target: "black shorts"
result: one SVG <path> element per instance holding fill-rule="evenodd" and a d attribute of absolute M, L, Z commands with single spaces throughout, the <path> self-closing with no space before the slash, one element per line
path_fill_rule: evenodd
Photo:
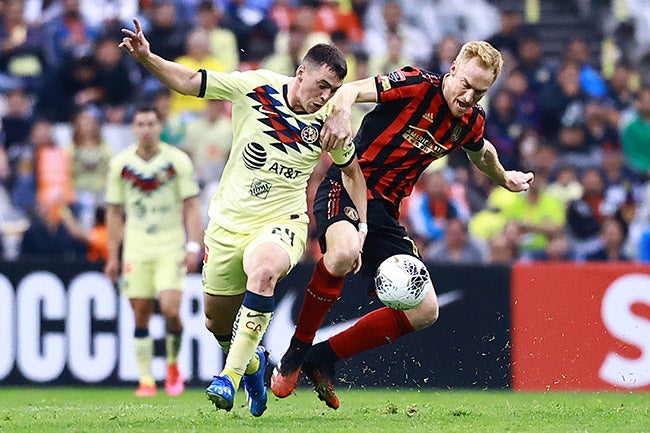
<path fill-rule="evenodd" d="M 362 272 L 369 276 L 374 276 L 377 268 L 386 258 L 398 254 L 407 254 L 421 258 L 416 246 L 394 215 L 394 205 L 383 200 L 377 199 L 368 200 L 368 234 L 363 248 L 362 259 Z M 328 175 L 319 186 L 314 203 L 314 214 L 316 221 L 316 232 L 322 252 L 325 253 L 327 247 L 325 238 L 325 234 L 329 226 L 338 221 L 345 220 L 357 226 L 359 221 L 357 211 L 340 178 Z"/>

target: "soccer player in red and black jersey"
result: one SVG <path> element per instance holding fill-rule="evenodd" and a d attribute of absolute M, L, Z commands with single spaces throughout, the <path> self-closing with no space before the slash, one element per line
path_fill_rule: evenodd
<path fill-rule="evenodd" d="M 343 85 L 332 99 L 335 109 L 326 122 L 321 133 L 323 148 L 345 144 L 351 138 L 350 111 L 354 102 L 378 102 L 376 108 L 366 115 L 354 140 L 359 161 L 366 179 L 368 194 L 368 225 L 358 223 L 358 216 L 336 170 L 329 170 L 316 195 L 314 211 L 320 242 L 324 255 L 315 267 L 289 348 L 271 376 L 271 389 L 277 397 L 287 397 L 295 388 L 301 369 L 309 376 L 320 399 L 332 408 L 337 409 L 340 403 L 333 389 L 334 364 L 339 360 L 372 348 L 389 343 L 404 335 L 424 328 L 434 323 L 439 315 L 436 293 L 431 289 L 423 302 L 412 310 L 398 311 L 385 306 L 365 315 L 353 326 L 321 343 L 312 346 L 315 333 L 331 306 L 341 293 L 345 274 L 362 269 L 372 275 L 383 260 L 398 253 L 420 256 L 415 245 L 398 221 L 400 201 L 410 194 L 421 173 L 435 160 L 461 147 L 475 165 L 500 185 L 513 192 L 526 191 L 533 180 L 533 174 L 506 170 L 501 164 L 494 146 L 484 139 L 485 113 L 477 104 L 499 76 L 503 62 L 501 54 L 487 42 L 473 40 L 463 46 L 447 74 L 439 75 L 410 67 Z M 363 250 L 359 252 L 357 231 L 368 231 Z"/>

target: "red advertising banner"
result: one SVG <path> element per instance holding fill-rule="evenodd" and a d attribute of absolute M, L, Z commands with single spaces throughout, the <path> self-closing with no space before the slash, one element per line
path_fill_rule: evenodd
<path fill-rule="evenodd" d="M 517 263 L 512 270 L 512 385 L 514 389 L 527 391 L 602 390 L 650 391 L 650 266 L 637 264 L 569 263 Z"/>

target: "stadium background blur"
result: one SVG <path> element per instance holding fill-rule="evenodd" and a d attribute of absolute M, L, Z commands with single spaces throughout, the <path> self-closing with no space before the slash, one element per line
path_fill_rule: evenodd
<path fill-rule="evenodd" d="M 387 72 L 407 64 L 445 73 L 463 41 L 486 38 L 504 53 L 505 71 L 481 103 L 487 110 L 486 137 L 494 143 L 507 169 L 534 170 L 537 182 L 528 194 L 513 195 L 495 187 L 458 153 L 423 174 L 414 195 L 403 205 L 401 221 L 415 237 L 426 260 L 447 263 L 510 263 L 521 260 L 582 261 L 650 261 L 650 126 L 650 7 L 640 2 L 620 0 L 432 1 L 337 0 L 93 1 L 8 0 L 0 2 L 0 103 L 1 125 L 0 170 L 0 208 L 3 256 L 7 261 L 33 257 L 99 261 L 104 253 L 103 196 L 107 158 L 133 141 L 128 125 L 136 103 L 151 102 L 162 111 L 167 121 L 161 139 L 188 151 L 197 166 L 205 208 L 218 181 L 231 142 L 228 104 L 171 94 L 119 49 L 120 31 L 137 15 L 155 52 L 189 66 L 226 71 L 263 67 L 291 75 L 307 48 L 316 42 L 332 41 L 346 53 L 350 67 L 349 80 Z M 355 125 L 372 106 L 358 106 L 355 112 Z M 313 242 L 304 260 L 316 259 L 320 253 Z"/>
<path fill-rule="evenodd" d="M 100 271 L 107 238 L 102 218 L 107 160 L 133 141 L 129 125 L 136 104 L 153 103 L 167 119 L 161 139 L 187 151 L 193 159 L 202 188 L 203 217 L 231 145 L 229 104 L 173 95 L 117 48 L 121 27 L 130 26 L 132 17 L 139 17 L 154 52 L 197 69 L 203 67 L 223 71 L 264 67 L 291 75 L 309 45 L 332 40 L 348 55 L 350 80 L 387 72 L 408 64 L 445 73 L 463 41 L 485 38 L 503 51 L 505 71 L 482 103 L 487 113 L 486 137 L 494 143 L 507 169 L 534 170 L 537 182 L 527 194 L 512 194 L 491 184 L 460 152 L 427 170 L 402 210 L 402 222 L 417 240 L 444 305 L 441 319 L 431 331 L 404 338 L 398 351 L 375 352 L 355 359 L 342 369 L 345 381 L 353 384 L 534 389 L 650 389 L 648 346 L 650 234 L 650 5 L 632 0 L 399 0 L 282 0 L 148 1 L 126 0 L 0 0 L 0 226 L 2 253 L 0 280 L 0 334 L 0 380 L 9 384 L 55 381 L 62 383 L 119 383 L 136 379 L 129 344 L 131 319 L 127 307 Z M 202 323 L 200 275 L 191 275 L 182 313 L 188 323 L 182 362 L 190 384 L 201 385 L 214 374 L 220 353 Z M 320 255 L 313 238 L 303 262 L 280 286 L 279 303 L 266 344 L 275 355 L 283 353 L 312 264 Z M 331 332 L 354 321 L 362 309 L 376 307 L 361 290 L 345 292 L 346 301 L 337 303 L 323 330 Z M 371 106 L 355 106 L 354 119 L 356 126 Z M 161 337 L 161 321 L 154 320 L 153 335 Z"/>

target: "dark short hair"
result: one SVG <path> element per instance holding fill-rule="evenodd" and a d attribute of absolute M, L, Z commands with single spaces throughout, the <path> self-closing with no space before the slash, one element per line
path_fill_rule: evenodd
<path fill-rule="evenodd" d="M 334 71 L 338 78 L 342 80 L 347 76 L 347 64 L 344 55 L 339 48 L 332 44 L 325 44 L 321 43 L 310 48 L 303 59 L 303 63 L 310 63 L 318 65 L 324 64 Z"/>
<path fill-rule="evenodd" d="M 134 113 L 134 117 L 139 113 L 147 113 L 151 112 L 155 113 L 155 114 L 157 118 L 160 122 L 164 122 L 161 114 L 160 111 L 153 106 L 149 105 L 140 105 L 138 106 L 137 106 Z"/>

